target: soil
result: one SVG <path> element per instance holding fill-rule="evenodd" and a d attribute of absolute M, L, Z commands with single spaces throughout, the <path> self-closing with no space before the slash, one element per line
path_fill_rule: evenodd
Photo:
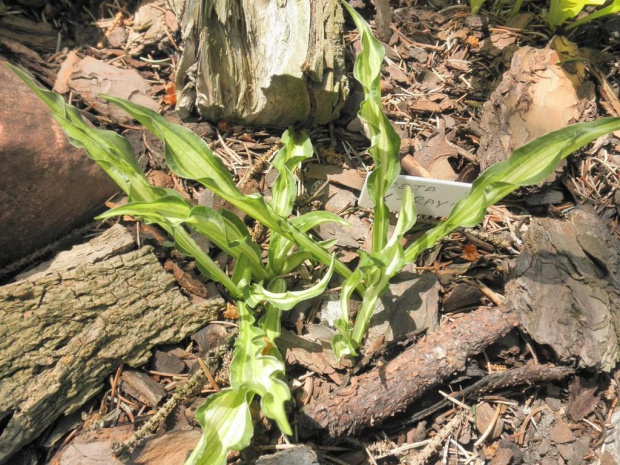
<path fill-rule="evenodd" d="M 589 57 L 582 81 L 569 89 L 555 80 L 545 92 L 559 92 L 554 99 L 539 101 L 529 90 L 540 83 L 531 65 L 514 67 L 547 52 L 554 35 L 543 21 L 544 2 L 527 2 L 516 16 L 509 16 L 511 5 L 488 3 L 479 15 L 471 15 L 467 7 L 438 0 L 416 2 L 391 2 L 392 18 L 387 39 L 382 83 L 384 110 L 402 138 L 403 173 L 471 183 L 483 168 L 504 158 L 542 125 L 547 128 L 604 116 L 619 116 L 620 63 L 619 18 L 603 19 L 567 35 L 569 52 Z M 500 324 L 490 344 L 463 356 L 462 364 L 434 381 L 419 399 L 383 416 L 384 421 L 362 428 L 314 430 L 285 439 L 273 424 L 256 414 L 256 432 L 250 448 L 229 456 L 229 463 L 245 463 L 276 451 L 287 451 L 291 444 L 309 444 L 321 463 L 443 463 L 542 464 L 614 463 L 613 446 L 604 444 L 614 430 L 618 394 L 618 372 L 561 356 L 520 329 Z M 438 284 L 429 284 L 438 303 L 438 331 L 467 326 L 485 310 L 503 311 L 510 266 L 524 249 L 522 236 L 535 218 L 562 220 L 579 208 L 598 215 L 614 242 L 620 241 L 620 138 L 612 135 L 571 157 L 558 173 L 540 186 L 523 189 L 490 209 L 481 226 L 456 232 L 421 257 L 412 273 L 433 273 Z M 43 436 L 19 453 L 12 463 L 88 463 L 99 452 L 109 458 L 100 463 L 117 463 L 108 452 L 112 441 L 125 441 L 156 414 L 162 397 L 168 397 L 200 368 L 199 358 L 217 353 L 218 367 L 199 393 L 173 408 L 161 425 L 156 424 L 156 441 L 139 447 L 134 463 L 180 463 L 197 439 L 199 428 L 192 414 L 206 396 L 227 385 L 228 337 L 234 332 L 236 313 L 231 303 L 219 319 L 177 345 L 159 348 L 148 365 L 135 371 L 119 366 L 100 394 L 79 411 L 57 421 Z M 64 61 L 73 53 L 138 73 L 148 84 L 148 91 L 166 115 L 174 117 L 174 68 L 182 45 L 173 26 L 155 41 L 134 27 L 135 1 L 115 0 L 111 2 L 43 2 L 37 6 L 6 6 L 12 16 L 52 24 L 63 33 L 58 49 L 36 30 L 23 33 L 22 44 L 39 52 L 28 56 L 2 42 L 0 52 L 26 67 L 47 86 L 53 86 Z M 350 100 L 338 122 L 311 131 L 317 158 L 305 168 L 304 191 L 297 206 L 299 211 L 323 208 L 341 215 L 353 224 L 351 231 L 320 231 L 324 238 L 336 238 L 339 258 L 355 265 L 357 246 L 363 246 L 372 222 L 369 211 L 354 206 L 370 163 L 364 129 L 355 115 L 361 90 L 352 83 Z M 303 408 L 334 395 L 353 396 L 355 382 L 395 360 L 420 339 L 420 332 L 366 346 L 366 356 L 354 366 L 333 366 L 314 338 L 299 338 L 320 330 L 328 293 L 307 308 L 294 310 L 286 322 L 287 376 L 294 395 L 290 418 L 297 423 Z M 182 123 L 204 137 L 234 173 L 243 192 L 268 194 L 273 177 L 267 161 L 277 148 L 281 129 L 246 127 L 224 121 L 209 123 L 195 119 Z M 154 184 L 174 188 L 197 202 L 213 201 L 196 185 L 176 177 L 166 168 L 160 142 L 129 121 L 118 123 L 85 92 L 67 94 L 95 124 L 108 126 L 129 138 Z M 191 262 L 166 247 L 166 236 L 152 225 L 138 225 L 126 218 L 142 244 L 149 244 L 187 295 L 205 297 L 205 281 Z M 506 117 L 511 98 L 526 126 L 506 127 L 495 123 Z M 351 60 L 358 50 L 357 34 L 348 21 L 346 35 L 347 51 Z M 248 218 L 243 218 L 257 240 L 266 247 L 269 235 Z M 413 240 L 436 219 L 422 218 L 406 239 Z M 374 8 L 360 0 L 354 4 L 374 26 Z M 210 249 L 224 268 L 228 258 Z M 85 450 L 83 444 L 100 445 L 96 452 Z M 128 45 L 137 55 L 124 53 Z M 501 142 L 508 132 L 511 142 Z"/>

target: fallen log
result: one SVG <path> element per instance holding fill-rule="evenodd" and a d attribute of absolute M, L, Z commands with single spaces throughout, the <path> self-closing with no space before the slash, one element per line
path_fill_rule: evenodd
<path fill-rule="evenodd" d="M 441 384 L 456 372 L 465 370 L 467 358 L 480 352 L 518 325 L 518 319 L 515 313 L 509 312 L 505 313 L 500 309 L 484 308 L 471 313 L 432 332 L 415 345 L 384 365 L 358 376 L 352 378 L 349 386 L 327 397 L 310 404 L 303 410 L 302 427 L 309 432 L 319 428 L 327 430 L 331 436 L 353 435 L 365 428 L 381 422 L 406 408 L 429 391 L 433 387 Z"/>
<path fill-rule="evenodd" d="M 90 242 L 63 253 L 53 262 L 17 282 L 0 287 L 0 397 L 3 401 L 0 405 L 0 463 L 5 463 L 11 455 L 38 436 L 59 416 L 73 412 L 100 391 L 106 377 L 122 364 L 138 366 L 147 361 L 154 346 L 179 341 L 213 319 L 224 307 L 223 301 L 213 289 L 208 299 L 193 304 L 180 292 L 172 276 L 164 271 L 150 247 L 134 250 L 133 237 L 119 224 Z"/>

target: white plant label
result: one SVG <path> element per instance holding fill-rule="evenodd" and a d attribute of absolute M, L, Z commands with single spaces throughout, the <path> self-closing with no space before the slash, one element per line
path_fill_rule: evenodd
<path fill-rule="evenodd" d="M 417 214 L 438 217 L 447 217 L 458 200 L 467 194 L 471 188 L 471 184 L 467 183 L 430 179 L 404 175 L 399 175 L 388 191 L 385 197 L 386 204 L 391 211 L 400 211 L 401 205 L 402 192 L 405 186 L 409 186 L 414 196 Z M 358 204 L 364 208 L 371 208 L 375 205 L 370 198 L 367 189 L 367 177 L 361 192 Z"/>

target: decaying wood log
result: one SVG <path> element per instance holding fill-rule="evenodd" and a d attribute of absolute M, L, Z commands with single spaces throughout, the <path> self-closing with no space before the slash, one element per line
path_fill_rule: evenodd
<path fill-rule="evenodd" d="M 214 291 L 208 300 L 193 304 L 179 292 L 172 276 L 166 273 L 149 247 L 128 251 L 134 245 L 131 235 L 120 226 L 116 226 L 89 243 L 62 254 L 56 262 L 22 280 L 0 288 L 0 422 L 0 463 L 5 463 L 9 457 L 21 447 L 34 439 L 58 417 L 76 410 L 101 389 L 105 378 L 121 364 L 135 366 L 145 363 L 155 345 L 179 341 L 213 319 L 224 307 L 222 299 Z"/>
<path fill-rule="evenodd" d="M 550 347 L 561 362 L 585 368 L 591 367 L 608 371 L 615 366 L 619 353 L 618 336 L 620 332 L 620 242 L 609 234 L 606 226 L 596 214 L 575 209 L 566 220 L 543 218 L 534 219 L 523 236 L 524 250 L 518 259 L 511 278 L 506 286 L 507 305 L 519 313 L 523 327 L 537 343 Z"/>
<path fill-rule="evenodd" d="M 176 86 L 178 99 L 177 110 L 182 118 L 187 117 L 195 107 L 204 119 L 217 122 L 223 120 L 247 124 L 286 127 L 299 123 L 307 126 L 326 123 L 337 117 L 348 95 L 348 88 L 345 74 L 343 32 L 344 18 L 339 0 L 268 1 L 264 0 L 175 0 L 170 2 L 180 18 L 184 49 L 177 72 Z"/>
<path fill-rule="evenodd" d="M 442 383 L 456 372 L 464 370 L 467 358 L 483 350 L 518 324 L 518 319 L 514 313 L 504 313 L 498 309 L 480 309 L 432 332 L 418 343 L 384 365 L 361 375 L 352 378 L 350 386 L 327 397 L 310 404 L 304 410 L 303 426 L 308 430 L 319 428 L 326 428 L 331 436 L 352 435 L 371 425 L 380 423 L 387 418 L 406 409 L 410 404 L 423 395 L 431 388 Z"/>

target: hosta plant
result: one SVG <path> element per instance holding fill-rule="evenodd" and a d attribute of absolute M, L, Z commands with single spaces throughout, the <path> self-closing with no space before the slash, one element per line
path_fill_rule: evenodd
<path fill-rule="evenodd" d="M 336 324 L 338 331 L 331 344 L 337 357 L 357 354 L 378 300 L 386 291 L 390 280 L 424 251 L 458 227 L 477 225 L 484 216 L 486 208 L 521 186 L 539 183 L 552 172 L 560 161 L 571 153 L 602 135 L 620 129 L 620 118 L 610 118 L 570 126 L 542 137 L 515 151 L 511 158 L 488 169 L 474 183 L 470 193 L 456 204 L 450 216 L 405 249 L 402 245 L 402 237 L 416 222 L 413 193 L 405 189 L 398 221 L 392 234 L 388 236 L 389 212 L 384 200 L 387 190 L 399 174 L 399 138 L 381 110 L 380 75 L 384 50 L 360 15 L 345 3 L 360 32 L 362 51 L 355 62 L 354 75 L 364 88 L 365 98 L 359 110 L 360 119 L 367 125 L 371 139 L 369 151 L 375 167 L 368 180 L 369 194 L 375 204 L 370 253 L 359 250 L 360 261 L 353 272 L 329 252 L 334 243 L 314 241 L 308 233 L 319 224 L 332 221 L 346 227 L 347 223 L 339 217 L 324 211 L 311 212 L 300 216 L 292 216 L 297 190 L 296 172 L 303 161 L 312 156 L 312 146 L 306 132 L 289 130 L 282 137 L 283 146 L 271 163 L 278 172 L 270 201 L 259 195 L 244 195 L 239 191 L 224 164 L 196 134 L 141 106 L 110 96 L 103 97 L 121 107 L 164 142 L 166 160 L 169 168 L 179 176 L 196 181 L 267 227 L 271 234 L 266 260 L 241 220 L 230 212 L 191 204 L 176 191 L 151 186 L 138 165 L 127 140 L 114 132 L 94 128 L 84 123 L 77 109 L 65 103 L 60 95 L 38 88 L 27 74 L 17 68 L 12 68 L 47 105 L 73 144 L 84 149 L 110 176 L 128 196 L 129 202 L 100 216 L 104 218 L 121 215 L 130 215 L 161 226 L 171 236 L 178 251 L 194 258 L 201 272 L 223 285 L 236 303 L 239 315 L 239 334 L 230 368 L 230 387 L 209 397 L 196 413 L 204 433 L 187 464 L 224 464 L 229 451 L 242 449 L 250 443 L 253 432 L 250 404 L 258 397 L 264 415 L 275 421 L 284 434 L 293 433 L 284 408 L 291 395 L 285 379 L 285 366 L 277 346 L 281 314 L 305 299 L 316 297 L 326 289 L 334 271 L 344 278 L 341 293 L 341 317 Z M 289 290 L 285 277 L 307 260 L 326 266 L 322 278 L 312 286 L 299 290 Z M 231 274 L 223 271 L 195 241 L 189 230 L 203 235 L 235 259 Z M 354 320 L 350 322 L 349 299 L 353 293 L 359 293 L 363 303 Z"/>

